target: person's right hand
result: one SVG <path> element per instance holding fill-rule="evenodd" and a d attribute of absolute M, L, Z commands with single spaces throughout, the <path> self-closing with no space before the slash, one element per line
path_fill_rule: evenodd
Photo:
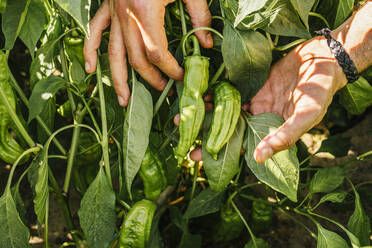
<path fill-rule="evenodd" d="M 100 44 L 103 30 L 107 28 L 111 22 L 111 27 L 108 51 L 109 55 L 110 67 L 115 89 L 118 96 L 118 101 L 121 106 L 125 106 L 128 104 L 130 93 L 127 81 L 128 76 L 126 59 L 127 55 L 130 64 L 141 76 L 157 90 L 163 90 L 168 81 L 162 76 L 161 71 L 173 79 L 182 81 L 183 77 L 183 70 L 172 55 L 168 50 L 168 44 L 164 27 L 165 6 L 176 0 L 105 0 L 90 23 L 90 38 L 85 40 L 84 49 L 85 65 L 87 73 L 94 73 L 97 61 L 97 50 Z M 211 17 L 206 0 L 184 0 L 192 21 L 194 29 L 195 27 L 209 26 L 211 22 Z M 196 35 L 203 47 L 208 48 L 213 47 L 213 40 L 211 34 L 207 31 L 196 31 Z"/>

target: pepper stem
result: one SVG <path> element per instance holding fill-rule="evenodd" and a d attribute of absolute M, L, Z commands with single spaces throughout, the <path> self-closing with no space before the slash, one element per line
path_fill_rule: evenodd
<path fill-rule="evenodd" d="M 194 57 L 196 55 L 200 55 L 200 48 L 198 40 L 196 37 L 197 36 L 192 35 L 190 38 L 192 39 L 193 45 L 193 53 Z"/>

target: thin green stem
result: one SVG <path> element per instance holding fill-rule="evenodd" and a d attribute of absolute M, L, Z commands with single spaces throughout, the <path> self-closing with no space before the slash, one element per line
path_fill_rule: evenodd
<path fill-rule="evenodd" d="M 186 52 L 185 46 L 186 42 L 190 35 L 191 35 L 195 32 L 202 30 L 207 30 L 212 32 L 216 34 L 222 39 L 223 39 L 223 35 L 221 33 L 214 29 L 209 27 L 199 27 L 191 30 L 186 34 L 183 37 L 181 41 L 181 45 L 183 54 L 185 57 L 187 53 Z"/>
<path fill-rule="evenodd" d="M 111 175 L 110 168 L 109 151 L 108 142 L 107 119 L 106 114 L 106 105 L 105 101 L 103 84 L 102 79 L 101 68 L 99 60 L 97 60 L 97 69 L 96 67 L 97 74 L 97 78 L 99 97 L 101 115 L 102 137 L 101 143 L 102 145 L 103 154 L 104 162 L 104 166 L 107 178 L 109 182 L 109 184 L 112 188 L 112 185 Z"/>
<path fill-rule="evenodd" d="M 65 80 L 69 82 L 70 81 L 67 68 L 67 62 L 64 51 L 63 47 L 61 47 L 60 51 L 60 55 L 62 70 Z M 72 94 L 68 89 L 67 92 L 71 107 L 72 115 L 74 115 L 74 113 L 76 110 L 76 104 Z"/>
<path fill-rule="evenodd" d="M 241 191 L 245 189 L 253 186 L 260 185 L 263 183 L 259 181 L 254 183 L 248 184 L 247 184 L 239 188 L 239 191 Z"/>
<path fill-rule="evenodd" d="M 304 203 L 310 196 L 312 194 L 308 193 L 299 205 L 299 206 L 296 207 L 299 208 L 304 204 Z"/>
<path fill-rule="evenodd" d="M 209 84 L 209 86 L 211 86 L 215 84 L 223 72 L 224 72 L 225 68 L 225 65 L 226 64 L 222 63 L 214 75 Z"/>
<path fill-rule="evenodd" d="M 183 5 L 183 4 L 182 0 L 179 0 L 178 3 L 179 10 L 180 12 L 181 22 L 182 32 L 184 36 L 187 32 L 187 28 L 185 16 Z"/>
<path fill-rule="evenodd" d="M 260 198 L 256 198 L 256 197 L 244 194 L 239 194 L 239 198 L 240 197 L 253 201 L 255 201 L 260 202 L 266 205 L 274 206 L 274 207 L 278 206 L 278 204 L 273 202 L 270 202 L 266 200 Z"/>
<path fill-rule="evenodd" d="M 11 72 L 9 72 L 10 74 L 10 83 L 13 88 L 16 91 L 20 98 L 29 109 L 29 102 L 23 91 L 18 84 L 16 80 Z M 36 117 L 36 119 L 37 121 L 47 134 L 49 137 L 52 133 L 51 131 L 48 127 L 38 114 Z M 62 154 L 66 154 L 67 153 L 66 151 L 59 141 L 55 138 L 53 141 L 57 148 Z"/>
<path fill-rule="evenodd" d="M 57 159 L 66 160 L 69 158 L 67 156 L 59 155 L 48 155 L 48 159 Z"/>
<path fill-rule="evenodd" d="M 16 127 L 29 146 L 30 147 L 34 147 L 35 145 L 35 143 L 30 136 L 27 131 L 18 117 L 17 113 L 15 111 L 12 107 L 8 99 L 8 97 L 5 93 L 2 86 L 0 84 L 0 99 L 5 107 L 9 115 L 11 116 L 12 120 L 16 126 Z"/>
<path fill-rule="evenodd" d="M 278 51 L 284 51 L 289 49 L 302 43 L 306 41 L 308 39 L 299 39 L 297 40 L 296 40 L 292 42 L 282 46 L 278 46 L 273 48 L 273 50 Z"/>
<path fill-rule="evenodd" d="M 251 229 L 245 219 L 242 215 L 235 203 L 232 200 L 231 203 L 234 209 L 238 214 L 248 231 L 252 239 L 254 247 L 258 248 L 255 238 L 255 237 Z"/>
<path fill-rule="evenodd" d="M 280 212 L 281 212 L 285 215 L 290 219 L 301 226 L 302 227 L 307 231 L 310 233 L 311 237 L 313 237 L 316 241 L 317 239 L 317 235 L 308 228 L 305 224 L 288 213 L 283 209 L 279 207 L 280 208 L 278 208 Z"/>
<path fill-rule="evenodd" d="M 85 106 L 85 107 L 87 110 L 91 119 L 96 130 L 100 138 L 102 139 L 102 133 L 96 119 L 93 114 L 88 103 L 85 99 L 84 96 L 81 96 L 81 98 Z"/>
<path fill-rule="evenodd" d="M 198 163 L 196 162 L 194 166 L 194 170 L 193 181 L 190 197 L 190 202 L 194 197 L 196 186 L 197 179 L 198 173 Z"/>
<path fill-rule="evenodd" d="M 322 20 L 327 27 L 328 28 L 330 29 L 331 28 L 328 22 L 321 14 L 313 12 L 309 12 L 309 16 L 317 17 L 318 18 Z"/>
<path fill-rule="evenodd" d="M 45 221 L 44 225 L 45 223 L 44 232 L 44 240 L 45 246 L 46 248 L 50 248 L 48 235 L 49 225 L 49 194 L 48 194 L 46 202 L 45 211 Z"/>
<path fill-rule="evenodd" d="M 174 83 L 174 80 L 172 79 L 170 79 L 167 84 L 165 88 L 157 101 L 154 107 L 154 117 L 158 112 L 159 110 L 167 96 Z"/>

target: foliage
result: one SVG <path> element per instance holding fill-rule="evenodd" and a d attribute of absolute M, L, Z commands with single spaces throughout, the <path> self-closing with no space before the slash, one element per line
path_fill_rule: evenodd
<path fill-rule="evenodd" d="M 137 234 L 148 247 L 224 247 L 232 241 L 233 247 L 257 248 L 276 247 L 271 240 L 263 240 L 270 232 L 272 216 L 281 210 L 306 229 L 319 247 L 356 247 L 369 246 L 371 233 L 369 215 L 365 206 L 368 202 L 348 178 L 358 167 L 350 167 L 355 161 L 366 159 L 372 152 L 368 152 L 334 166 L 320 169 L 307 161 L 314 155 L 304 153 L 302 145 L 294 146 L 276 154 L 263 164 L 258 164 L 253 157 L 255 146 L 268 134 L 283 124 L 283 118 L 271 113 L 252 115 L 242 110 L 232 135 L 214 158 L 206 149 L 205 145 L 212 120 L 212 112 L 206 113 L 201 130 L 193 144 L 192 149 L 201 147 L 203 161 L 192 161 L 189 157 L 179 166 L 174 152 L 179 140 L 179 130 L 173 123 L 173 117 L 180 112 L 179 105 L 183 85 L 177 82 L 175 94 L 169 94 L 174 80 L 169 80 L 166 90 L 161 93 L 155 91 L 130 67 L 130 102 L 126 108 L 121 108 L 117 102 L 109 67 L 107 46 L 109 35 L 103 35 L 96 74 L 87 75 L 83 68 L 83 39 L 90 36 L 89 21 L 101 0 L 0 0 L 1 28 L 0 94 L 1 98 L 0 119 L 5 123 L 0 134 L 3 146 L 17 147 L 19 151 L 10 171 L 8 180 L 0 198 L 0 247 L 30 247 L 30 202 L 39 226 L 44 228 L 45 247 L 56 247 L 49 240 L 50 207 L 52 199 L 57 199 L 72 241 L 62 237 L 65 247 L 119 247 L 120 234 L 132 236 L 132 230 L 120 225 L 136 203 L 144 201 L 143 180 L 138 174 L 146 151 L 151 148 L 163 165 L 168 184 L 152 206 L 151 215 L 131 216 L 131 225 L 147 233 Z M 214 49 L 201 49 L 201 54 L 210 60 L 208 93 L 222 80 L 230 82 L 241 94 L 243 106 L 260 90 L 268 77 L 272 64 L 285 55 L 290 47 L 312 37 L 312 31 L 319 29 L 320 17 L 337 27 L 349 17 L 355 4 L 353 0 L 218 0 L 210 2 L 211 15 L 223 21 L 213 22 L 212 28 L 215 45 Z M 186 56 L 192 53 L 196 46 L 190 46 L 187 37 L 194 32 L 182 0 L 167 5 L 165 26 L 169 42 L 169 49 L 182 65 Z M 364 113 L 372 103 L 371 72 L 340 91 L 333 102 L 339 109 L 330 108 L 328 117 L 343 111 L 347 123 L 356 116 Z M 331 135 L 322 144 L 317 152 L 327 152 L 337 157 L 346 157 L 350 148 L 350 137 Z M 337 204 L 349 206 L 351 201 L 355 207 L 347 222 L 341 224 L 314 211 L 321 205 L 333 206 Z M 27 47 L 27 64 L 27 79 L 20 82 L 21 69 L 14 67 L 14 58 L 22 47 Z M 225 221 L 221 219 L 226 210 L 235 218 L 236 228 L 215 228 Z M 79 210 L 71 208 L 73 192 L 78 192 Z M 20 187 L 31 188 L 32 198 L 23 203 L 24 192 Z M 337 232 L 322 223 L 320 218 L 338 226 Z M 145 216 L 149 226 L 140 227 L 138 217 Z M 228 241 L 224 240 L 230 230 L 240 230 Z M 1 163 L 10 162 L 3 150 Z M 16 93 L 17 101 L 4 98 Z M 309 227 L 303 218 L 310 220 L 315 224 Z M 184 21 L 188 30 L 181 30 Z M 347 189 L 345 181 L 349 182 L 351 189 Z M 16 167 L 26 161 L 27 166 Z M 28 183 L 22 181 L 27 174 Z"/>

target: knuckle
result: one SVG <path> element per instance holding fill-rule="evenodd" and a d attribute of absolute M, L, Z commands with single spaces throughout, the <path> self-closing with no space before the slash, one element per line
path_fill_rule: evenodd
<path fill-rule="evenodd" d="M 130 5 L 135 12 L 139 12 L 144 9 L 147 5 L 148 4 L 146 0 L 130 0 Z"/>
<path fill-rule="evenodd" d="M 109 43 L 108 48 L 108 55 L 109 57 L 113 57 L 122 56 L 123 54 L 123 53 L 122 49 L 121 49 L 115 45 L 111 43 Z"/>
<path fill-rule="evenodd" d="M 146 52 L 147 57 L 151 63 L 156 64 L 160 63 L 162 59 L 162 55 L 160 54 L 162 54 L 158 48 L 154 48 L 156 49 L 147 49 Z"/>
<path fill-rule="evenodd" d="M 128 59 L 129 62 L 132 67 L 136 70 L 140 69 L 141 68 L 143 63 L 138 59 L 131 56 Z"/>

